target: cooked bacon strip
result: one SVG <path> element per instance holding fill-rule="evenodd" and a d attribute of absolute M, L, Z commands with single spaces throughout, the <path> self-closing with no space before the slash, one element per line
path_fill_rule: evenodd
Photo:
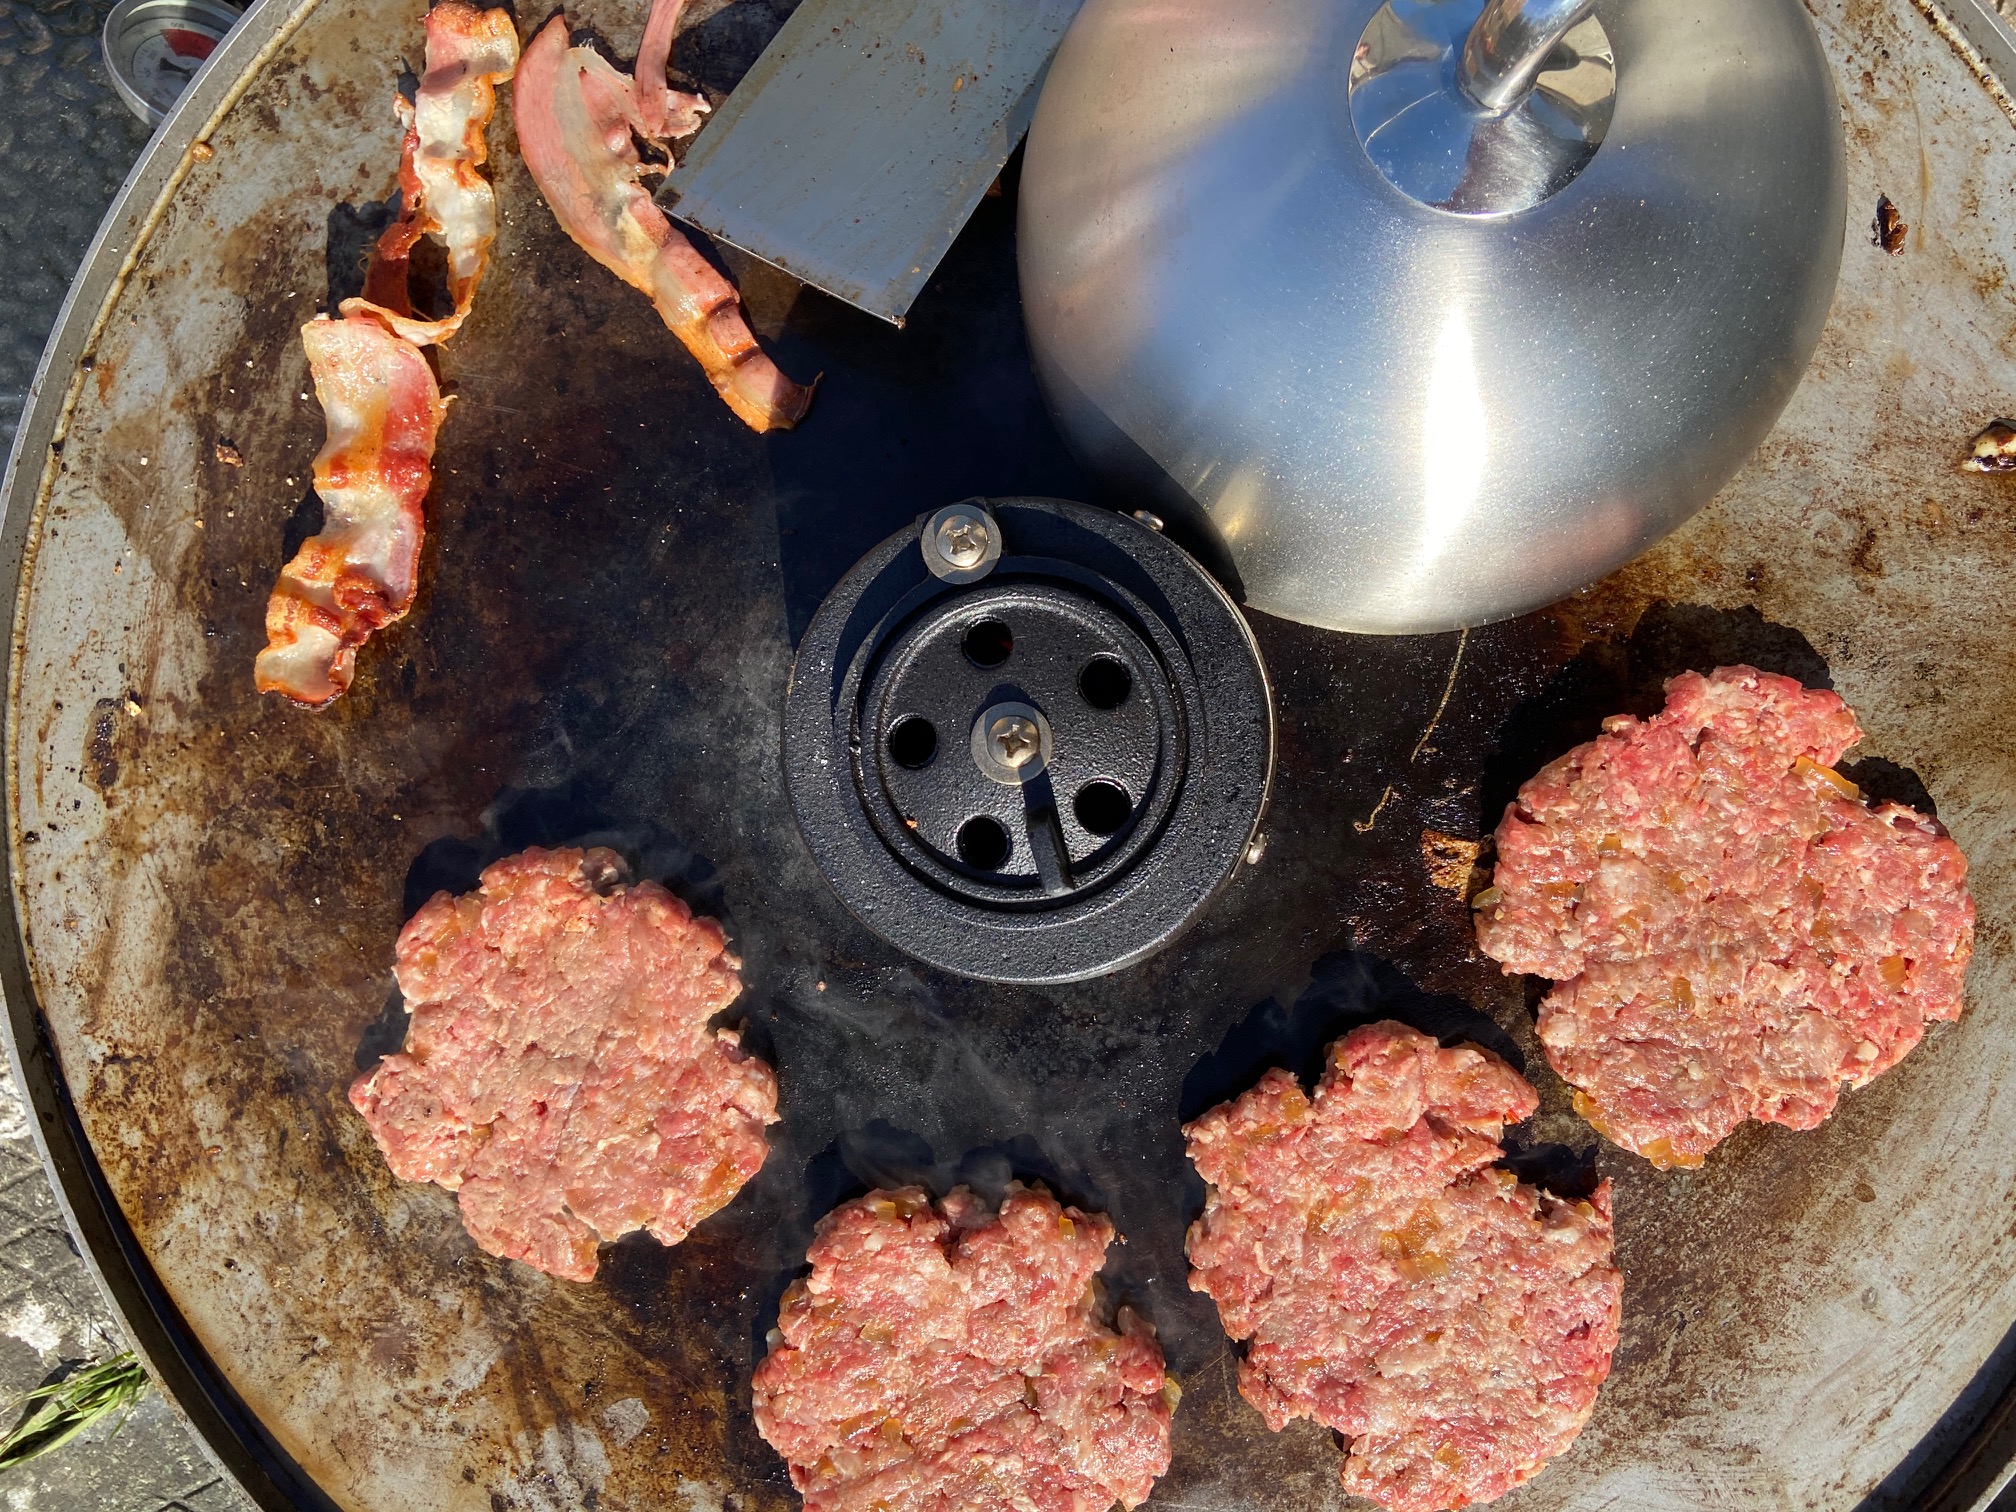
<path fill-rule="evenodd" d="M 426 71 L 412 104 L 396 98 L 395 109 L 406 126 L 399 177 L 402 194 L 402 215 L 380 238 L 362 297 L 345 300 L 342 313 L 375 313 L 399 335 L 419 345 L 439 344 L 455 333 L 468 314 L 498 231 L 493 188 L 478 170 L 487 160 L 486 128 L 495 110 L 495 84 L 510 79 L 519 58 L 515 25 L 504 9 L 483 10 L 462 0 L 442 0 L 427 15 Z M 440 239 L 446 247 L 452 312 L 436 321 L 416 317 L 409 294 L 410 251 L 424 235 Z"/>
<path fill-rule="evenodd" d="M 504 9 L 482 10 L 464 0 L 443 0 L 427 16 L 426 71 L 413 103 L 394 102 L 405 127 L 400 172 L 402 215 L 377 242 L 363 297 L 343 301 L 341 321 L 319 317 L 301 330 L 328 436 L 315 464 L 315 486 L 325 505 L 325 524 L 282 571 L 266 610 L 267 646 L 255 660 L 256 686 L 313 708 L 326 707 L 352 683 L 357 645 L 410 610 L 415 593 L 433 451 L 446 406 L 420 346 L 445 342 L 466 319 L 497 233 L 493 188 L 478 170 L 488 158 L 485 130 L 495 108 L 495 85 L 511 76 L 519 57 L 516 27 Z M 436 321 L 416 317 L 409 294 L 410 251 L 427 235 L 445 243 L 453 310 Z"/>
<path fill-rule="evenodd" d="M 413 600 L 424 525 L 421 505 L 431 481 L 431 458 L 445 405 L 422 351 L 366 313 L 340 319 L 318 318 L 301 329 L 314 383 L 327 422 L 327 440 L 314 465 L 314 484 L 326 507 L 323 531 L 306 541 L 281 574 L 266 611 L 268 646 L 258 656 L 254 674 L 260 692 L 277 692 L 308 707 L 324 707 L 352 683 L 356 648 L 375 631 L 407 614 Z"/>
<path fill-rule="evenodd" d="M 660 145 L 695 132 L 710 107 L 702 97 L 671 89 L 667 75 L 671 48 L 685 0 L 654 0 L 648 16 L 636 66 L 634 87 L 639 131 L 646 139 Z"/>
<path fill-rule="evenodd" d="M 663 63 L 658 47 L 668 46 L 679 0 L 656 0 L 647 34 L 653 81 L 640 88 L 589 47 L 572 47 L 564 14 L 551 20 L 525 51 L 514 92 L 520 146 L 528 168 L 563 229 L 595 260 L 651 298 L 662 319 L 699 361 L 732 412 L 757 431 L 789 428 L 805 415 L 814 389 L 791 382 L 759 347 L 742 313 L 737 292 L 672 225 L 639 182 L 644 171 L 633 134 L 652 138 L 660 125 L 678 135 L 696 129 L 698 112 L 689 104 L 662 101 Z"/>

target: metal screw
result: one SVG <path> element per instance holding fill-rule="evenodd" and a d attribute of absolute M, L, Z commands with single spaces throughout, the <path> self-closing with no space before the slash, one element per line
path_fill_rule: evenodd
<path fill-rule="evenodd" d="M 1041 712 L 1029 704 L 1006 701 L 984 710 L 974 723 L 970 736 L 972 756 L 981 773 L 996 783 L 1013 787 L 1021 786 L 1041 774 L 1052 756 L 1050 730 Z"/>
<path fill-rule="evenodd" d="M 985 506 L 985 501 L 976 498 L 938 510 L 924 522 L 919 542 L 926 567 L 935 578 L 954 585 L 965 585 L 982 580 L 994 570 L 1002 555 L 1004 544 L 999 526 Z"/>
<path fill-rule="evenodd" d="M 1038 755 L 1041 747 L 1041 733 L 1035 722 L 1020 716 L 1008 716 L 995 719 L 990 725 L 989 738 L 994 756 L 1004 766 L 1018 770 Z"/>
<path fill-rule="evenodd" d="M 936 538 L 940 555 L 953 566 L 963 571 L 979 565 L 985 557 L 989 541 L 989 532 L 984 518 L 965 513 L 955 513 L 942 520 L 937 529 Z"/>

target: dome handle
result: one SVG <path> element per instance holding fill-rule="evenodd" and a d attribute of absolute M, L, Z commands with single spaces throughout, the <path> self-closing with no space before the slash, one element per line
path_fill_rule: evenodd
<path fill-rule="evenodd" d="M 1526 96 L 1543 65 L 1563 36 L 1592 12 L 1596 0 L 1490 0 L 1466 39 L 1458 75 L 1461 86 L 1468 97 L 1490 115 L 1508 112 Z"/>

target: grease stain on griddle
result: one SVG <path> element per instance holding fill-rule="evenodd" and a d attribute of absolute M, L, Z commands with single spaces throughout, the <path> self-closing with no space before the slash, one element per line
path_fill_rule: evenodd
<path fill-rule="evenodd" d="M 115 697 L 103 697 L 94 702 L 89 729 L 90 733 L 84 756 L 86 774 L 101 793 L 108 792 L 117 783 L 120 772 L 119 752 L 120 738 L 120 721 L 124 699 Z"/>

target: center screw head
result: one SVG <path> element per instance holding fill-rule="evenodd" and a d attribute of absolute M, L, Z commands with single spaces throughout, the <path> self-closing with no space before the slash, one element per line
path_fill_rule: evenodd
<path fill-rule="evenodd" d="M 995 719 L 988 731 L 988 738 L 996 758 L 1001 764 L 1019 770 L 1040 753 L 1041 738 L 1039 728 L 1030 720 L 1016 715 Z"/>
<path fill-rule="evenodd" d="M 1044 772 L 1053 753 L 1050 728 L 1043 715 L 1029 704 L 1001 703 L 984 711 L 974 725 L 971 742 L 972 757 L 982 773 L 992 780 L 1007 786 L 1018 786 Z"/>

